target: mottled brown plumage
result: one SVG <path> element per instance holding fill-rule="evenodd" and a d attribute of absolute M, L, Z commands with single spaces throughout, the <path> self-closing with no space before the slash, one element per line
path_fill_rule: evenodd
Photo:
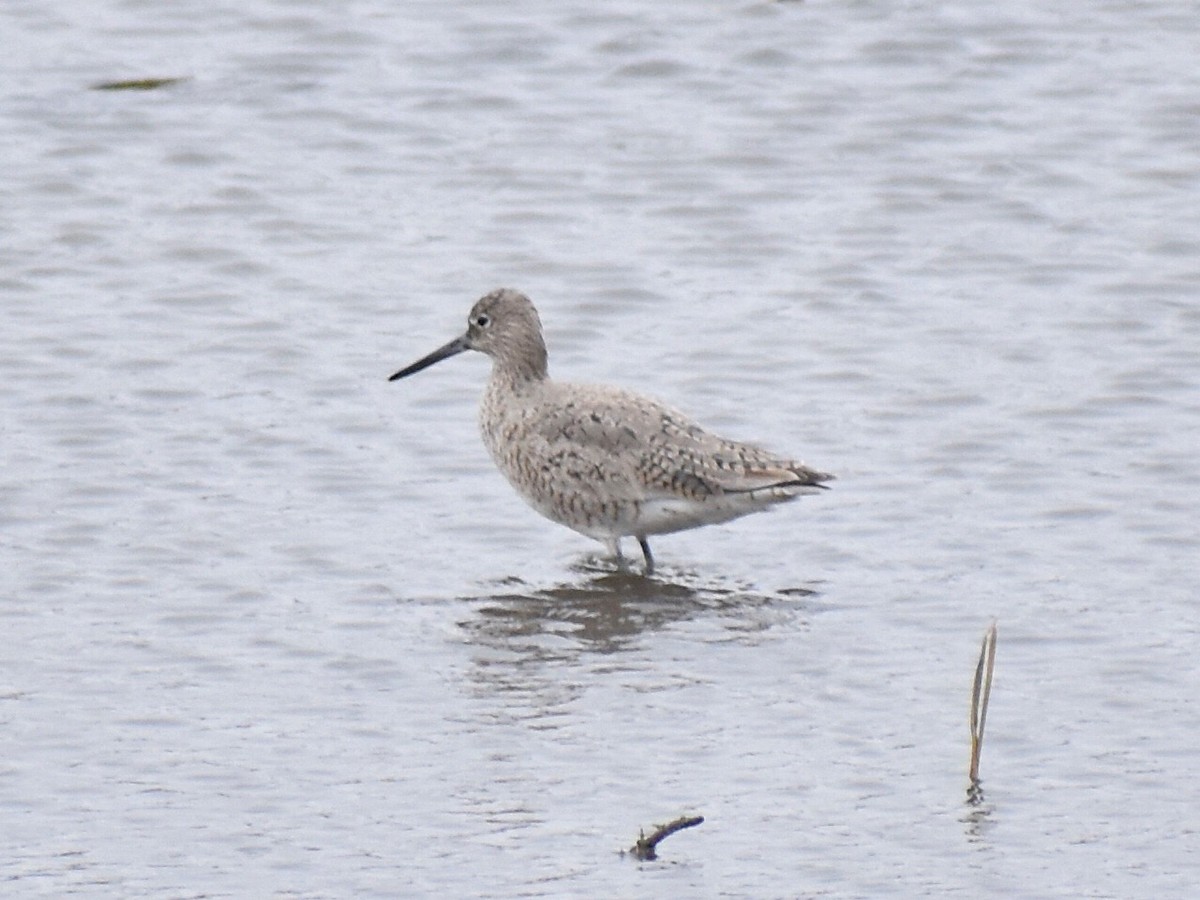
<path fill-rule="evenodd" d="M 499 468 L 522 497 L 542 515 L 607 544 L 619 558 L 619 537 L 636 536 L 643 551 L 648 572 L 654 565 L 646 537 L 726 521 L 821 488 L 834 477 L 752 445 L 713 436 L 680 413 L 642 395 L 611 387 L 558 383 L 549 378 L 541 323 L 533 304 L 518 291 L 499 289 L 484 296 L 470 310 L 467 333 L 390 377 L 395 381 L 469 348 L 491 356 L 494 367 L 480 406 L 480 424 L 484 442 Z"/>

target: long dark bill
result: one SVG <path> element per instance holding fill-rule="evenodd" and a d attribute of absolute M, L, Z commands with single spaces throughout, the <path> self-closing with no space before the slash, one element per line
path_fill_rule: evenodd
<path fill-rule="evenodd" d="M 420 371 L 440 361 L 470 349 L 465 334 L 451 341 L 424 357 L 390 376 L 388 380 L 393 381 L 403 378 Z"/>

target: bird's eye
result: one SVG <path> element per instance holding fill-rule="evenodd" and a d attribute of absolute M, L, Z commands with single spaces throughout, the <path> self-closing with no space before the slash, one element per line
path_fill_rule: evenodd
<path fill-rule="evenodd" d="M 481 328 L 485 328 L 489 326 L 491 322 L 491 320 L 489 316 L 485 314 L 481 314 L 476 317 L 475 322 L 476 325 Z"/>

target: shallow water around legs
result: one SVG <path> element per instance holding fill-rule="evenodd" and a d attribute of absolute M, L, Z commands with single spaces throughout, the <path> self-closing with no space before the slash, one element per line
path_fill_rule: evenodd
<path fill-rule="evenodd" d="M 0 624 L 0 874 L 7 896 L 1035 896 L 1182 897 L 1198 880 L 1200 629 L 1200 116 L 1199 20 L 1191 3 L 727 3 L 687 5 L 536 3 L 300 5 L 257 1 L 232 5 L 17 3 L 6 5 L 0 222 Z M 473 299 L 501 284 L 529 292 L 542 313 L 555 377 L 620 384 L 658 397 L 728 436 L 757 441 L 839 474 L 832 490 L 766 514 L 654 541 L 660 571 L 648 578 L 598 557 L 596 545 L 529 512 L 488 462 L 473 421 L 488 363 L 471 353 L 392 385 L 386 376 L 459 333 Z M 999 642 L 978 802 L 967 802 L 968 700 L 980 638 L 996 618 Z M 640 831 L 687 813 L 706 821 L 665 840 L 654 863 L 621 857 Z M 91 90 L 99 82 L 183 77 L 153 90 Z"/>

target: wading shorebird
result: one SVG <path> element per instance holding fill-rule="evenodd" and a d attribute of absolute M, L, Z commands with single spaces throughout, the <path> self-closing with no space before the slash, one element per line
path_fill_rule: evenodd
<path fill-rule="evenodd" d="M 654 563 L 647 537 L 730 520 L 823 488 L 833 476 L 755 446 L 714 436 L 680 413 L 646 397 L 613 387 L 560 383 L 550 379 L 540 318 L 530 299 L 513 289 L 498 289 L 480 298 L 469 312 L 467 332 L 389 377 L 390 382 L 404 378 L 465 350 L 476 350 L 491 356 L 493 367 L 478 413 L 483 440 L 497 466 L 520 495 L 541 515 L 603 543 L 620 562 L 620 537 L 635 536 L 644 556 L 646 574 L 652 574 Z"/>

